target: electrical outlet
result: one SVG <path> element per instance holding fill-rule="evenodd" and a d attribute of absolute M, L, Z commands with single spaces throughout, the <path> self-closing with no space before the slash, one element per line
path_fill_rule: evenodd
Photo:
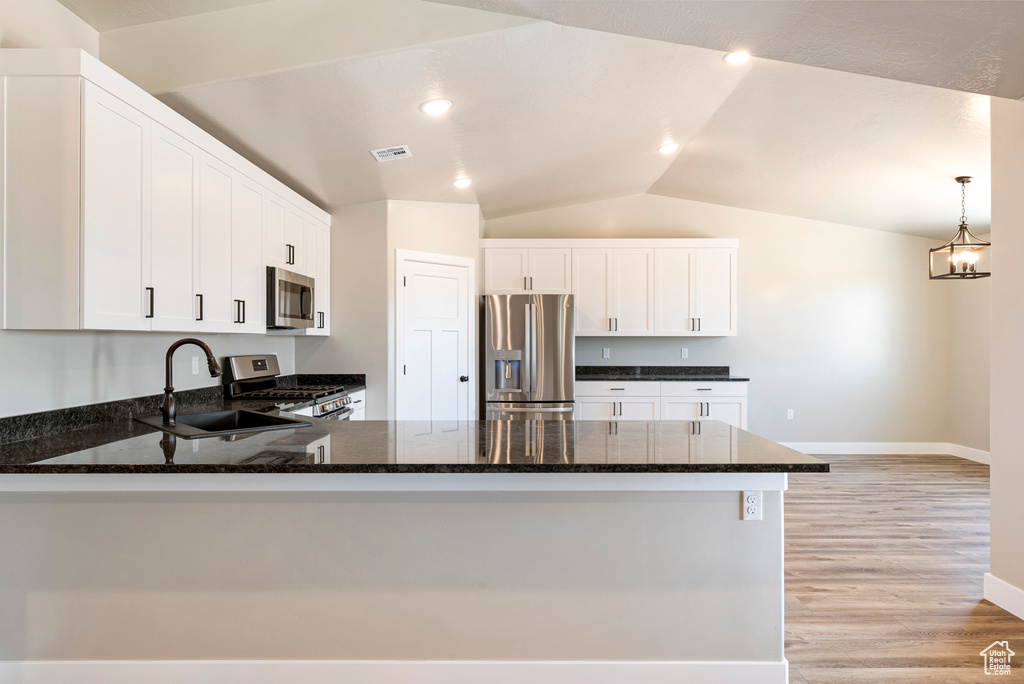
<path fill-rule="evenodd" d="M 602 358 L 606 359 L 610 358 L 611 354 L 611 349 L 609 348 L 603 348 L 602 351 Z"/>
<path fill-rule="evenodd" d="M 190 440 L 192 443 L 192 449 L 193 453 L 197 453 L 199 450 L 199 444 L 200 440 L 196 439 Z"/>
<path fill-rule="evenodd" d="M 794 419 L 794 410 L 792 409 L 787 409 L 787 419 L 792 420 Z"/>
<path fill-rule="evenodd" d="M 742 494 L 742 520 L 763 520 L 762 501 L 762 491 L 744 491 Z"/>
<path fill-rule="evenodd" d="M 681 358 L 683 359 L 687 359 L 688 357 L 688 349 L 686 348 L 681 348 Z"/>
<path fill-rule="evenodd" d="M 192 375 L 198 375 L 200 371 L 199 370 L 200 366 L 199 365 L 199 356 L 192 356 Z"/>

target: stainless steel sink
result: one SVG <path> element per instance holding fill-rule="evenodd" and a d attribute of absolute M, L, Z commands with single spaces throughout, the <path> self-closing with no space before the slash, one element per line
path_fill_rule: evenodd
<path fill-rule="evenodd" d="M 256 432 L 279 429 L 286 429 L 312 426 L 312 422 L 245 410 L 236 410 L 184 415 L 176 416 L 176 425 L 165 425 L 161 415 L 141 417 L 136 420 L 171 434 L 188 439 Z"/>

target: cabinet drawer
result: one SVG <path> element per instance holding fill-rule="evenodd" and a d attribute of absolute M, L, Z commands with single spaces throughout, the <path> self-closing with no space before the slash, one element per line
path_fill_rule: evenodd
<path fill-rule="evenodd" d="M 599 381 L 577 381 L 576 386 L 576 396 L 581 397 L 620 397 L 627 396 L 656 397 L 661 395 L 661 383 L 645 381 L 623 381 L 619 382 Z"/>
<path fill-rule="evenodd" d="M 661 383 L 661 396 L 666 397 L 747 397 L 747 382 L 704 382 L 682 381 L 667 381 Z"/>

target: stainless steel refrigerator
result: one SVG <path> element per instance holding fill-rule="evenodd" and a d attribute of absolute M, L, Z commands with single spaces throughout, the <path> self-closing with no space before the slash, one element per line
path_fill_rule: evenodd
<path fill-rule="evenodd" d="M 574 415 L 575 356 L 574 351 L 575 321 L 573 295 L 486 295 L 484 299 L 485 319 L 483 346 L 486 416 L 487 420 L 572 420 Z"/>

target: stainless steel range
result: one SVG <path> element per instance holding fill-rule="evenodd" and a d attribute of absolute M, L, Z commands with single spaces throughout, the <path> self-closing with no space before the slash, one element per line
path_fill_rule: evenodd
<path fill-rule="evenodd" d="M 347 420 L 353 412 L 352 401 L 343 385 L 309 385 L 290 387 L 279 387 L 280 366 L 275 354 L 230 357 L 226 359 L 225 398 L 232 401 L 250 401 L 273 402 L 279 409 L 302 415 L 326 419 Z"/>

